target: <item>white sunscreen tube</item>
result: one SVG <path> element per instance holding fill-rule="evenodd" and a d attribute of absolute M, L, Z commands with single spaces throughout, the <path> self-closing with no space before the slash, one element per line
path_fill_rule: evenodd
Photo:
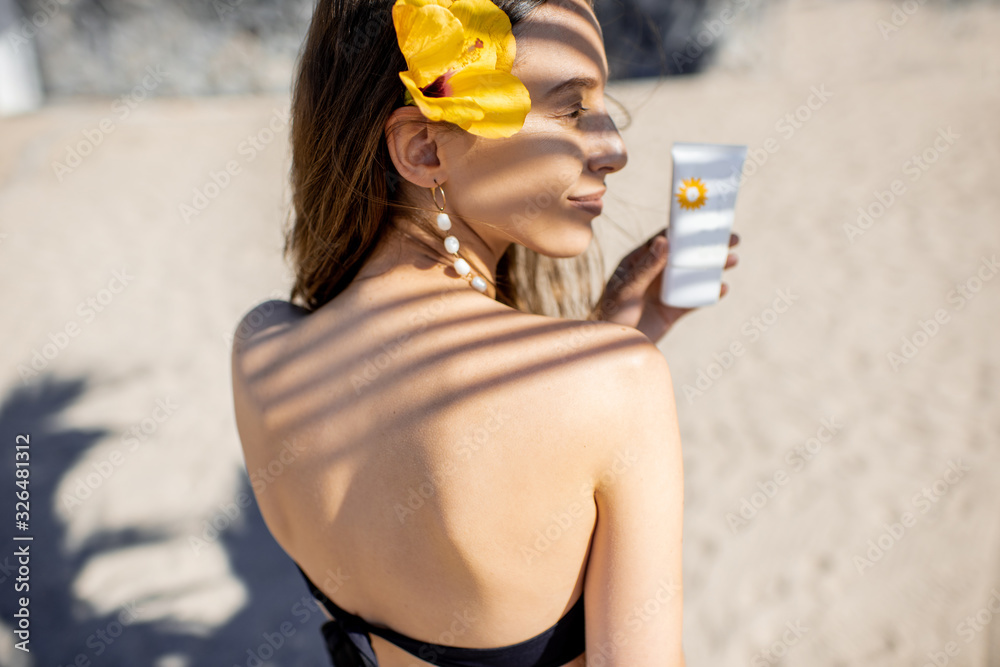
<path fill-rule="evenodd" d="M 690 308 L 713 304 L 719 300 L 723 271 L 729 252 L 729 240 L 734 217 L 734 209 L 748 146 L 698 143 L 674 143 L 671 153 L 673 162 L 673 183 L 668 231 L 669 253 L 667 265 L 662 274 L 660 297 L 662 303 L 675 307 Z"/>

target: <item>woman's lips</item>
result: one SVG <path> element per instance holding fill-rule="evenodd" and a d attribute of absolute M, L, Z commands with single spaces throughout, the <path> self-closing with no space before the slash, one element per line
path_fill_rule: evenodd
<path fill-rule="evenodd" d="M 569 200 L 573 206 L 587 211 L 596 215 L 600 215 L 603 209 L 603 196 L 605 190 L 580 197 L 571 197 Z"/>
<path fill-rule="evenodd" d="M 575 207 L 588 212 L 596 216 L 601 214 L 603 209 L 603 200 L 600 196 L 592 199 L 570 199 L 570 203 Z"/>

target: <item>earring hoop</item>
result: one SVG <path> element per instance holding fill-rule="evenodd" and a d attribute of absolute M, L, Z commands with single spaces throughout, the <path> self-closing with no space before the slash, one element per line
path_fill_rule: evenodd
<path fill-rule="evenodd" d="M 436 179 L 434 179 L 435 184 L 436 188 L 430 188 L 435 206 L 437 206 L 439 211 L 443 212 L 446 207 L 446 198 L 445 193 L 442 187 L 437 183 Z M 442 198 L 442 204 L 437 204 L 437 191 L 440 190 Z"/>

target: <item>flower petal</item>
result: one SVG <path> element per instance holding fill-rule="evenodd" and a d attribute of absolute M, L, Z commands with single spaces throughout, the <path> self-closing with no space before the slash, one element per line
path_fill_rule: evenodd
<path fill-rule="evenodd" d="M 425 117 L 433 121 L 445 121 L 454 123 L 460 126 L 483 119 L 485 113 L 476 100 L 465 97 L 426 97 L 417 85 L 410 72 L 401 72 L 400 77 L 413 99 L 416 105 Z"/>
<path fill-rule="evenodd" d="M 446 71 L 461 56 L 465 37 L 461 22 L 444 6 L 425 0 L 399 0 L 393 7 L 392 14 L 400 49 L 406 60 L 408 69 L 420 87 L 426 86 Z"/>
<path fill-rule="evenodd" d="M 521 81 L 510 73 L 516 53 L 516 45 L 509 18 L 492 0 L 397 0 L 392 11 L 401 50 L 407 61 L 408 70 L 399 73 L 411 101 L 429 120 L 450 122 L 473 134 L 489 138 L 509 137 L 520 130 L 531 107 L 530 95 Z M 427 88 L 436 81 L 441 85 Z"/>
<path fill-rule="evenodd" d="M 517 77 L 509 73 L 475 68 L 468 68 L 455 74 L 449 81 L 455 98 L 463 98 L 474 100 L 484 113 L 483 117 L 473 119 L 471 123 L 465 124 L 452 120 L 471 133 L 488 138 L 510 137 L 522 128 L 526 116 L 531 108 L 531 100 L 528 90 Z"/>
<path fill-rule="evenodd" d="M 456 0 L 450 7 L 450 12 L 463 24 L 465 31 L 465 41 L 463 45 L 463 61 L 459 67 L 470 65 L 500 69 L 507 72 L 511 70 L 515 55 L 515 42 L 510 21 L 507 15 L 490 0 Z M 478 49 L 474 48 L 477 40 L 481 40 L 483 47 Z"/>

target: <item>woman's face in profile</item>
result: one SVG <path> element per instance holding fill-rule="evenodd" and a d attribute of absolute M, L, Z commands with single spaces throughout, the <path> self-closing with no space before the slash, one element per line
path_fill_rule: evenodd
<path fill-rule="evenodd" d="M 600 202 L 575 202 L 575 198 L 593 197 L 606 191 L 605 176 L 626 166 L 627 155 L 624 143 L 605 108 L 604 91 L 608 69 L 600 28 L 592 10 L 581 0 L 549 0 L 515 27 L 516 57 L 512 71 L 528 88 L 532 106 L 521 131 L 507 139 L 477 139 L 471 146 L 460 140 L 467 150 L 453 156 L 446 186 L 449 202 L 459 214 L 497 226 L 506 233 L 498 235 L 487 227 L 476 228 L 486 238 L 494 237 L 515 242 L 548 256 L 567 257 L 583 254 L 592 240 L 591 222 L 599 214 Z"/>

